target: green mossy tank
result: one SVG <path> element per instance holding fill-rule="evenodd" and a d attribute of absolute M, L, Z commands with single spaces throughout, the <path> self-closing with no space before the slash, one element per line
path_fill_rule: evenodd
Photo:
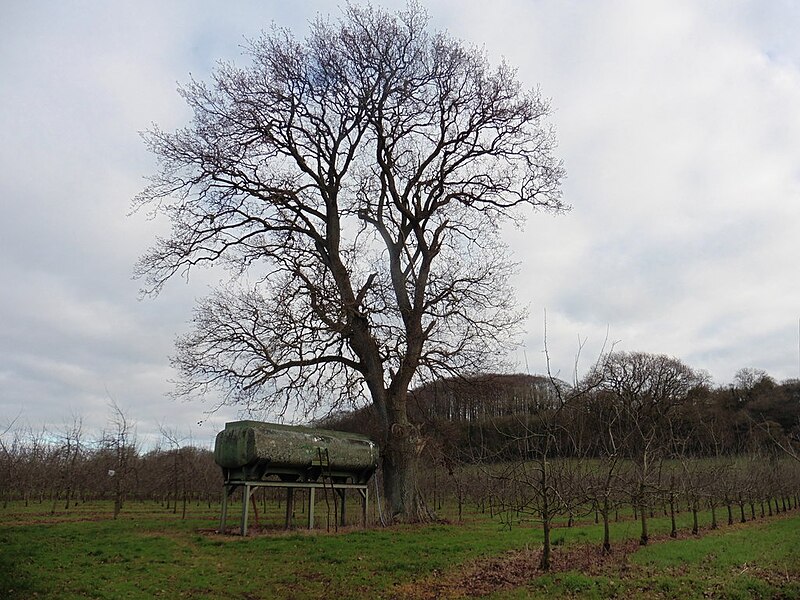
<path fill-rule="evenodd" d="M 222 469 L 226 481 L 261 481 L 276 477 L 284 481 L 314 482 L 324 475 L 336 482 L 367 483 L 377 467 L 379 455 L 377 444 L 365 436 L 344 432 L 247 420 L 226 423 L 225 429 L 217 434 L 214 451 L 215 461 Z"/>

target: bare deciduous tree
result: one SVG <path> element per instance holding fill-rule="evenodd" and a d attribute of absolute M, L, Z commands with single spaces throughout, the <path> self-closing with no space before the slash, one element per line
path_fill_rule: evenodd
<path fill-rule="evenodd" d="M 58 466 L 56 470 L 60 489 L 64 496 L 64 510 L 68 510 L 73 496 L 75 484 L 79 479 L 78 466 L 80 457 L 84 451 L 83 430 L 83 421 L 81 417 L 73 415 L 71 424 L 65 424 L 59 433 L 58 438 L 60 443 L 57 449 Z M 51 512 L 55 511 L 57 495 L 55 495 Z"/>
<path fill-rule="evenodd" d="M 159 426 L 160 433 L 170 448 L 169 452 L 172 460 L 170 480 L 171 479 L 173 510 L 173 514 L 177 513 L 177 509 L 179 493 L 179 488 L 182 501 L 182 517 L 184 520 L 186 516 L 187 496 L 187 474 L 186 455 L 187 453 L 186 442 L 190 436 L 181 436 L 175 428 L 170 428 L 163 424 Z"/>
<path fill-rule="evenodd" d="M 196 311 L 193 332 L 180 340 L 175 362 L 183 376 L 178 393 L 191 396 L 217 388 L 227 401 L 292 412 L 357 402 L 367 394 L 381 416 L 385 494 L 396 516 L 414 520 L 420 507 L 414 489 L 420 436 L 406 414 L 408 388 L 432 376 L 476 371 L 502 355 L 520 320 L 507 281 L 513 269 L 498 235 L 501 222 L 522 217 L 522 209 L 564 210 L 560 195 L 561 165 L 553 156 L 555 136 L 544 122 L 550 108 L 536 90 L 524 90 L 509 66 L 490 67 L 484 53 L 442 33 L 430 34 L 425 11 L 414 3 L 393 15 L 376 8 L 347 5 L 339 22 L 317 19 L 303 42 L 286 31 L 275 28 L 249 44 L 250 66 L 219 65 L 210 84 L 192 81 L 180 91 L 195 114 L 192 124 L 172 134 L 154 128 L 144 137 L 163 167 L 134 203 L 169 217 L 173 231 L 142 258 L 136 272 L 148 278 L 147 292 L 156 293 L 168 279 L 204 264 L 223 263 L 232 269 L 232 282 L 201 302 Z"/>
<path fill-rule="evenodd" d="M 618 425 L 621 418 L 621 408 L 609 394 L 595 393 L 590 395 L 588 402 L 591 409 L 591 414 L 595 419 L 595 449 L 597 465 L 589 477 L 587 486 L 589 495 L 595 503 L 596 509 L 602 519 L 604 533 L 602 550 L 604 554 L 611 553 L 610 532 L 610 519 L 611 511 L 619 502 L 621 483 L 621 472 L 623 468 L 623 453 L 626 446 L 626 431 L 621 431 Z"/>
<path fill-rule="evenodd" d="M 588 377 L 589 384 L 610 394 L 618 405 L 620 412 L 620 424 L 627 432 L 625 453 L 632 462 L 635 481 L 632 490 L 632 499 L 641 519 L 641 530 L 640 543 L 645 546 L 649 541 L 648 516 L 652 494 L 658 490 L 661 472 L 659 468 L 664 457 L 672 445 L 671 418 L 676 408 L 684 401 L 693 389 L 707 382 L 708 377 L 704 373 L 695 371 L 676 358 L 640 352 L 612 352 L 599 362 L 594 370 Z"/>
<path fill-rule="evenodd" d="M 113 518 L 117 518 L 121 510 L 131 484 L 130 478 L 133 473 L 133 465 L 138 455 L 138 449 L 136 443 L 135 427 L 121 407 L 113 400 L 108 404 L 111 414 L 109 418 L 109 427 L 103 434 L 101 441 L 101 446 L 111 452 L 111 467 L 107 473 L 112 482 L 114 493 L 114 501 Z"/>

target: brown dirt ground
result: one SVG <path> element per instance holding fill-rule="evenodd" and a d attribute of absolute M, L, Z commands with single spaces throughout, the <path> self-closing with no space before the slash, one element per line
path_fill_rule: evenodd
<path fill-rule="evenodd" d="M 488 557 L 471 561 L 450 572 L 434 574 L 424 579 L 399 586 L 392 597 L 398 600 L 433 600 L 478 597 L 502 590 L 520 587 L 543 572 L 538 569 L 542 550 L 521 549 L 506 552 L 499 556 Z M 615 573 L 628 570 L 627 556 L 639 548 L 638 541 L 632 540 L 623 545 L 617 543 L 612 554 L 601 555 L 597 546 L 582 545 L 573 547 L 566 551 L 560 548 L 554 548 L 551 555 L 551 572 L 577 570 L 587 574 L 598 574 L 612 569 Z"/>
<path fill-rule="evenodd" d="M 501 555 L 476 559 L 447 572 L 436 572 L 424 579 L 398 586 L 392 596 L 393 600 L 432 600 L 480 597 L 499 591 L 521 587 L 543 572 L 539 568 L 541 548 L 508 551 Z M 612 573 L 616 576 L 623 577 L 633 568 L 627 559 L 640 548 L 638 538 L 614 545 L 610 554 L 602 554 L 598 545 L 582 544 L 567 548 L 552 547 L 550 573 L 578 571 L 586 575 L 595 576 Z M 649 543 L 665 543 L 672 540 L 668 535 L 651 536 Z M 691 533 L 683 531 L 678 533 L 677 540 L 694 537 Z M 765 573 L 760 573 L 766 581 L 770 578 Z M 701 531 L 701 535 L 709 531 Z"/>

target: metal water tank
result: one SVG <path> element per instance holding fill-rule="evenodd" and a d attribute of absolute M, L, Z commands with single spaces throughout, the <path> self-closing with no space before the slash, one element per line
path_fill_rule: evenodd
<path fill-rule="evenodd" d="M 283 481 L 314 482 L 325 476 L 336 482 L 367 483 L 378 465 L 379 451 L 377 445 L 367 437 L 357 434 L 298 426 L 290 426 L 249 420 L 226 423 L 225 429 L 216 436 L 214 453 L 215 461 L 223 470 L 225 481 L 264 481 L 273 476 Z"/>

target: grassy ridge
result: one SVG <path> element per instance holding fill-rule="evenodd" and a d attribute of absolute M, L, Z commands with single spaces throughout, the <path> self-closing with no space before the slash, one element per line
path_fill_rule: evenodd
<path fill-rule="evenodd" d="M 509 530 L 482 515 L 473 515 L 463 524 L 346 531 L 337 534 L 297 532 L 258 535 L 245 539 L 211 533 L 219 518 L 216 509 L 204 510 L 193 507 L 192 517 L 184 521 L 157 506 L 129 503 L 118 521 L 110 520 L 111 505 L 80 506 L 78 510 L 51 515 L 46 508 L 11 506 L 0 514 L 0 598 L 94 599 L 143 598 L 392 598 L 400 585 L 419 580 L 418 590 L 424 594 L 424 581 L 438 573 L 458 573 L 465 563 L 528 545 L 534 549 L 541 539 L 535 524 L 522 524 Z M 658 543 L 630 554 L 621 566 L 590 574 L 569 571 L 534 577 L 521 588 L 497 591 L 491 598 L 551 597 L 555 594 L 577 597 L 701 597 L 710 590 L 716 598 L 800 597 L 800 517 L 795 514 L 728 528 L 700 537 Z M 570 528 L 558 528 L 553 537 L 563 553 L 582 544 L 600 545 L 601 527 L 593 524 Z M 638 536 L 637 524 L 631 520 L 613 524 L 613 541 L 618 544 Z M 667 536 L 670 521 L 662 517 L 651 521 L 653 536 Z M 680 527 L 687 529 L 691 515 L 681 514 Z"/>

